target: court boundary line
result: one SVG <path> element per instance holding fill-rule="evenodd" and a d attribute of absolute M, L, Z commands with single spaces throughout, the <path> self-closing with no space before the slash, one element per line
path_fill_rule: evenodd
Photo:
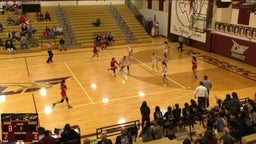
<path fill-rule="evenodd" d="M 89 95 L 82 85 L 78 79 L 72 71 L 68 64 L 65 62 L 64 63 L 65 65 L 70 72 L 73 77 L 80 87 L 85 94 L 88 98 L 93 105 L 95 103 Z"/>
<path fill-rule="evenodd" d="M 166 78 L 175 84 L 179 86 L 183 89 L 186 89 L 186 87 L 179 83 L 175 81 L 168 77 Z M 152 68 L 141 61 L 135 58 L 135 62 L 136 61 L 141 64 L 145 66 L 146 68 L 150 69 Z"/>

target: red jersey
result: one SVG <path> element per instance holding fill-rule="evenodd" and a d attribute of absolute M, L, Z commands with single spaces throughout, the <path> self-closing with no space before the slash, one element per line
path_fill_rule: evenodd
<path fill-rule="evenodd" d="M 116 69 L 117 68 L 116 64 L 118 64 L 116 60 L 111 60 L 110 65 L 111 70 L 112 69 Z"/>
<path fill-rule="evenodd" d="M 105 38 L 103 36 L 101 39 L 101 45 L 105 45 Z"/>
<path fill-rule="evenodd" d="M 94 44 L 93 49 L 93 53 L 97 53 L 98 51 L 96 46 Z"/>
<path fill-rule="evenodd" d="M 63 86 L 62 84 L 60 88 L 61 90 L 61 95 L 62 97 L 66 97 L 66 93 L 67 87 L 64 83 Z"/>
<path fill-rule="evenodd" d="M 197 62 L 192 60 L 192 69 L 197 69 Z"/>

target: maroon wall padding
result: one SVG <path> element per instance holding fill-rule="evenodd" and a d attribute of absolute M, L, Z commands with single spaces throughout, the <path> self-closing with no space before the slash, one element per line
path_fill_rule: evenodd
<path fill-rule="evenodd" d="M 148 9 L 152 9 L 152 0 L 148 0 Z"/>
<path fill-rule="evenodd" d="M 229 37 L 227 36 L 220 35 L 218 34 L 214 34 L 212 43 L 213 41 L 212 51 L 218 54 L 226 56 L 249 64 L 254 65 L 256 66 L 256 61 L 255 57 L 256 49 L 256 43 L 248 41 L 238 39 Z M 233 53 L 234 56 L 234 54 L 245 58 L 242 60 L 233 56 L 232 57 L 232 53 L 231 50 L 234 42 L 232 41 L 235 41 L 238 45 L 243 46 L 249 47 L 248 48 L 243 54 Z"/>
<path fill-rule="evenodd" d="M 164 9 L 164 1 L 166 0 L 159 0 L 159 11 L 163 11 Z"/>
<path fill-rule="evenodd" d="M 239 24 L 248 25 L 249 24 L 250 16 L 249 8 L 239 8 L 238 21 L 237 23 Z"/>

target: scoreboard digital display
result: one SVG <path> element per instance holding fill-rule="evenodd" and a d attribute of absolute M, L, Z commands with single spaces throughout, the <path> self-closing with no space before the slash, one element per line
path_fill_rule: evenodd
<path fill-rule="evenodd" d="M 34 113 L 5 113 L 1 114 L 2 136 L 2 142 L 38 142 L 38 123 L 39 125 L 38 118 L 38 114 Z"/>

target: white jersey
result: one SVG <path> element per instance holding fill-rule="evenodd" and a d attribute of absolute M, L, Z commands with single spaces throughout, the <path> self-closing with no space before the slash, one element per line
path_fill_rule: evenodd
<path fill-rule="evenodd" d="M 152 55 L 151 57 L 153 65 L 154 64 L 158 63 L 157 62 L 157 60 L 156 55 Z"/>

